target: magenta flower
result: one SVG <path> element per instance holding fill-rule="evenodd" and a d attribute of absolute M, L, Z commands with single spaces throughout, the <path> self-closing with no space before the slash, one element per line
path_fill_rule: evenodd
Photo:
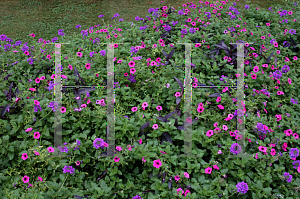
<path fill-rule="evenodd" d="M 221 105 L 217 105 L 219 109 L 223 109 L 225 108 Z"/>
<path fill-rule="evenodd" d="M 28 183 L 29 182 L 29 178 L 26 174 L 22 179 L 24 183 Z"/>
<path fill-rule="evenodd" d="M 129 67 L 134 67 L 135 66 L 135 62 L 133 61 L 131 61 L 128 63 Z"/>
<path fill-rule="evenodd" d="M 185 194 L 184 193 L 184 191 L 180 188 L 177 189 L 177 194 L 179 195 L 180 190 L 181 192 L 180 196 L 181 195 Z"/>
<path fill-rule="evenodd" d="M 40 103 L 39 101 L 35 100 L 34 99 L 34 104 L 37 105 L 41 104 Z"/>
<path fill-rule="evenodd" d="M 205 173 L 207 174 L 211 174 L 212 170 L 212 168 L 208 167 L 205 169 Z"/>
<path fill-rule="evenodd" d="M 121 151 L 122 149 L 119 145 L 118 147 L 117 145 L 116 150 Z"/>
<path fill-rule="evenodd" d="M 189 178 L 189 174 L 186 172 L 184 172 L 184 176 L 187 178 Z"/>
<path fill-rule="evenodd" d="M 41 138 L 40 137 L 40 133 L 39 132 L 35 132 L 34 134 L 34 138 L 37 139 Z"/>
<path fill-rule="evenodd" d="M 119 162 L 120 158 L 116 157 L 114 159 L 115 162 Z"/>
<path fill-rule="evenodd" d="M 147 108 L 148 106 L 147 102 L 143 102 L 142 105 L 143 110 L 145 110 L 146 106 Z"/>
<path fill-rule="evenodd" d="M 54 148 L 50 147 L 47 148 L 47 149 L 49 153 L 54 153 Z"/>
<path fill-rule="evenodd" d="M 208 132 L 207 130 L 206 136 L 210 137 L 214 134 L 213 130 L 209 130 Z"/>
<path fill-rule="evenodd" d="M 158 127 L 157 123 L 156 125 L 155 123 L 152 127 L 153 129 L 157 129 Z"/>
<path fill-rule="evenodd" d="M 147 161 L 143 158 L 145 157 L 142 157 L 142 161 L 145 162 Z M 146 155 L 146 157 L 147 157 L 147 156 Z"/>
<path fill-rule="evenodd" d="M 134 74 L 136 72 L 135 68 L 131 68 L 130 70 L 130 74 Z"/>
<path fill-rule="evenodd" d="M 137 107 L 133 107 L 131 110 L 134 112 L 138 110 Z"/>
<path fill-rule="evenodd" d="M 213 168 L 217 170 L 219 170 L 219 167 L 217 165 L 213 165 Z"/>
<path fill-rule="evenodd" d="M 65 113 L 66 112 L 66 108 L 65 107 L 61 107 L 60 109 L 62 113 Z"/>
<path fill-rule="evenodd" d="M 154 160 L 153 162 L 153 166 L 156 168 L 162 167 L 161 166 L 162 164 L 159 158 L 158 160 Z"/>
<path fill-rule="evenodd" d="M 25 160 L 29 157 L 28 156 L 27 153 L 23 153 L 22 155 L 22 159 Z"/>
<path fill-rule="evenodd" d="M 26 132 L 30 131 L 34 128 L 28 128 L 24 131 Z"/>
<path fill-rule="evenodd" d="M 176 92 L 175 95 L 175 97 L 177 97 L 181 96 L 180 92 Z"/>
<path fill-rule="evenodd" d="M 86 70 L 87 69 L 88 69 L 92 68 L 89 66 L 92 64 L 88 63 L 85 65 Z"/>
<path fill-rule="evenodd" d="M 158 111 L 162 110 L 162 107 L 161 106 L 157 106 L 156 108 Z"/>

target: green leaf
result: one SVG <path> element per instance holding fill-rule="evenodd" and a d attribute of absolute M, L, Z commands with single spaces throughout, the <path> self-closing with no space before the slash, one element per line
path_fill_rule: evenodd
<path fill-rule="evenodd" d="M 64 175 L 66 174 L 60 174 L 59 177 L 62 181 L 64 181 L 66 176 Z"/>
<path fill-rule="evenodd" d="M 14 153 L 12 152 L 8 152 L 9 161 L 10 159 L 11 161 L 14 157 Z"/>
<path fill-rule="evenodd" d="M 272 189 L 272 188 L 268 187 L 270 188 L 264 188 L 264 194 L 265 192 L 268 197 L 271 193 Z"/>
<path fill-rule="evenodd" d="M 20 125 L 23 121 L 23 115 L 19 115 L 18 120 L 17 120 Z"/>
<path fill-rule="evenodd" d="M 259 180 L 257 181 L 255 186 L 260 190 L 264 189 L 263 188 L 262 182 Z"/>

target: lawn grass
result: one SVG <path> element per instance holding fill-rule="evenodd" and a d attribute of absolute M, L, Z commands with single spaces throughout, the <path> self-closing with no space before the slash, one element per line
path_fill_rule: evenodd
<path fill-rule="evenodd" d="M 125 22 L 135 21 L 134 17 L 138 16 L 144 18 L 147 16 L 153 17 L 148 12 L 148 8 L 155 8 L 167 5 L 167 6 L 171 5 L 176 9 L 183 4 L 188 2 L 183 0 L 164 0 L 162 4 L 160 0 L 110 0 L 108 1 L 100 0 L 20 0 L 2 0 L 0 3 L 1 18 L 0 23 L 1 34 L 5 34 L 15 42 L 21 40 L 23 44 L 32 38 L 28 34 L 34 33 L 37 39 L 42 38 L 48 40 L 52 39 L 54 37 L 59 37 L 58 32 L 59 29 L 63 29 L 65 34 L 68 35 L 79 34 L 80 30 L 74 27 L 79 24 L 85 29 L 95 25 L 99 24 L 103 27 L 104 24 L 102 19 L 107 23 L 115 25 L 115 22 L 111 19 L 115 13 L 119 13 L 121 15 L 118 19 L 123 18 Z M 231 6 L 234 1 L 237 5 L 236 7 L 242 12 L 245 10 L 244 5 L 257 4 L 258 9 L 268 9 L 271 5 L 278 4 L 284 7 L 287 2 L 296 2 L 296 0 L 253 0 L 250 2 L 243 0 L 228 0 L 228 2 Z M 191 0 L 193 1 L 188 1 L 199 5 L 199 1 Z M 101 19 L 97 16 L 104 15 Z M 214 1 L 208 1 L 211 3 Z"/>

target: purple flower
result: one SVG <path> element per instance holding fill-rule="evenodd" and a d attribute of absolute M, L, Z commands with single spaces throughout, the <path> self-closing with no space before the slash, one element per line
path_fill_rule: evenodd
<path fill-rule="evenodd" d="M 291 148 L 290 150 L 290 154 L 288 155 L 292 158 L 295 158 L 299 156 L 299 150 L 296 148 Z"/>
<path fill-rule="evenodd" d="M 277 70 L 274 72 L 273 73 L 274 78 L 280 79 L 282 75 L 282 73 L 278 70 Z"/>
<path fill-rule="evenodd" d="M 288 73 L 286 72 L 290 71 L 290 67 L 288 65 L 284 65 L 281 70 L 282 73 Z"/>
<path fill-rule="evenodd" d="M 53 108 L 51 109 L 55 112 L 54 106 L 56 109 L 58 107 L 58 103 L 53 101 L 54 102 L 50 102 L 48 106 L 48 107 Z"/>
<path fill-rule="evenodd" d="M 100 138 L 96 138 L 93 143 L 93 146 L 97 149 L 101 147 L 103 150 L 104 144 L 105 143 L 103 139 Z"/>
<path fill-rule="evenodd" d="M 72 166 L 68 166 L 66 165 L 63 169 L 63 173 L 67 173 L 74 174 L 74 170 L 76 169 L 72 168 Z"/>
<path fill-rule="evenodd" d="M 291 101 L 290 102 L 294 104 L 298 104 L 298 101 L 292 98 L 291 97 Z"/>
<path fill-rule="evenodd" d="M 298 160 L 295 161 L 291 164 L 295 166 L 292 168 L 297 169 L 298 169 L 298 168 L 300 165 L 300 161 Z"/>
<path fill-rule="evenodd" d="M 128 80 L 132 82 L 131 83 L 137 82 L 136 81 L 134 78 L 138 75 L 130 75 L 130 77 L 128 77 Z"/>
<path fill-rule="evenodd" d="M 292 175 L 288 174 L 290 173 L 285 172 L 283 176 L 284 176 L 287 181 L 287 182 L 291 182 L 292 178 Z"/>
<path fill-rule="evenodd" d="M 289 33 L 292 35 L 297 33 L 296 32 L 294 29 L 290 29 Z"/>
<path fill-rule="evenodd" d="M 195 28 L 190 28 L 189 31 L 190 33 L 194 34 L 195 32 Z"/>
<path fill-rule="evenodd" d="M 248 188 L 248 184 L 243 181 L 243 182 L 238 183 L 236 186 L 238 190 L 237 191 L 237 192 L 244 193 L 244 194 L 248 192 L 246 191 L 250 190 Z"/>
<path fill-rule="evenodd" d="M 233 143 L 230 148 L 230 152 L 234 154 L 239 154 L 241 151 L 241 146 L 237 143 Z"/>
<path fill-rule="evenodd" d="M 34 112 L 38 112 L 38 108 L 41 112 L 42 110 L 40 105 L 35 105 L 34 110 Z"/>

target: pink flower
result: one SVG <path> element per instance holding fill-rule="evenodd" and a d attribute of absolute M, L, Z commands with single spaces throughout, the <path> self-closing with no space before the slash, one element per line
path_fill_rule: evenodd
<path fill-rule="evenodd" d="M 156 108 L 158 111 L 162 110 L 162 107 L 161 106 L 157 106 Z"/>
<path fill-rule="evenodd" d="M 188 192 L 189 193 L 191 192 L 187 189 L 184 196 L 185 198 Z"/>
<path fill-rule="evenodd" d="M 147 108 L 148 106 L 147 102 L 143 102 L 142 105 L 143 110 L 145 110 L 146 106 Z"/>
<path fill-rule="evenodd" d="M 129 151 L 131 151 L 132 150 L 131 145 L 129 145 L 127 146 Z"/>
<path fill-rule="evenodd" d="M 184 172 L 184 176 L 187 178 L 189 178 L 189 174 L 186 172 Z"/>
<path fill-rule="evenodd" d="M 181 96 L 180 92 L 176 92 L 175 95 L 177 97 Z"/>
<path fill-rule="evenodd" d="M 213 165 L 213 168 L 217 170 L 219 170 L 219 167 L 217 165 Z"/>
<path fill-rule="evenodd" d="M 175 178 L 175 181 L 179 181 L 180 179 L 181 178 L 177 175 L 173 178 Z"/>
<path fill-rule="evenodd" d="M 157 123 L 156 125 L 155 123 L 152 127 L 153 129 L 157 129 L 158 127 Z"/>
<path fill-rule="evenodd" d="M 41 104 L 40 103 L 39 101 L 35 100 L 34 99 L 34 104 L 37 105 Z"/>
<path fill-rule="evenodd" d="M 120 158 L 116 157 L 114 159 L 115 162 L 119 162 Z"/>
<path fill-rule="evenodd" d="M 211 174 L 212 170 L 212 168 L 208 167 L 205 169 L 205 173 L 207 174 Z"/>
<path fill-rule="evenodd" d="M 122 149 L 119 145 L 118 147 L 117 145 L 116 150 L 121 151 Z"/>
<path fill-rule="evenodd" d="M 29 178 L 26 174 L 22 179 L 24 183 L 28 183 L 29 182 Z"/>
<path fill-rule="evenodd" d="M 61 107 L 60 109 L 62 113 L 65 113 L 66 112 L 66 108 L 65 107 Z"/>
<path fill-rule="evenodd" d="M 90 69 L 91 68 L 90 65 L 92 64 L 88 63 L 85 65 L 86 69 Z"/>
<path fill-rule="evenodd" d="M 178 196 L 180 191 L 181 191 L 181 194 L 180 195 L 184 194 L 184 191 L 180 188 L 177 189 L 177 192 Z"/>
<path fill-rule="evenodd" d="M 217 121 L 215 124 L 214 122 L 214 127 L 217 127 L 218 125 Z"/>
<path fill-rule="evenodd" d="M 54 148 L 50 147 L 47 148 L 47 149 L 49 153 L 54 153 Z"/>
<path fill-rule="evenodd" d="M 131 110 L 133 111 L 131 112 L 134 112 L 138 110 L 137 107 L 133 107 Z"/>
<path fill-rule="evenodd" d="M 187 117 L 186 120 L 186 122 L 191 123 L 192 123 L 192 121 L 191 117 Z"/>
<path fill-rule="evenodd" d="M 38 180 L 40 181 L 44 181 L 43 180 L 42 178 L 38 176 Z"/>
<path fill-rule="evenodd" d="M 27 153 L 23 153 L 22 155 L 22 159 L 25 160 L 29 157 L 28 156 Z"/>
<path fill-rule="evenodd" d="M 272 148 L 270 153 L 271 153 L 272 156 L 275 156 L 276 154 L 276 150 L 273 148 Z"/>
<path fill-rule="evenodd" d="M 267 147 L 261 146 L 257 147 L 259 148 L 259 151 L 266 152 L 267 151 Z"/>
<path fill-rule="evenodd" d="M 35 132 L 34 134 L 34 138 L 37 139 L 41 138 L 40 137 L 40 133 L 39 132 Z"/>
<path fill-rule="evenodd" d="M 162 164 L 159 158 L 158 160 L 154 160 L 153 162 L 153 166 L 156 168 L 160 168 Z"/>
<path fill-rule="evenodd" d="M 135 66 L 135 62 L 133 61 L 131 61 L 127 64 L 131 67 L 134 67 Z"/>
<path fill-rule="evenodd" d="M 77 52 L 77 56 L 82 57 L 82 53 L 81 52 Z"/>
<path fill-rule="evenodd" d="M 214 134 L 213 130 L 209 130 L 208 132 L 207 130 L 206 136 L 210 137 Z"/>
<path fill-rule="evenodd" d="M 28 128 L 24 131 L 26 132 L 30 131 L 34 128 Z"/>

